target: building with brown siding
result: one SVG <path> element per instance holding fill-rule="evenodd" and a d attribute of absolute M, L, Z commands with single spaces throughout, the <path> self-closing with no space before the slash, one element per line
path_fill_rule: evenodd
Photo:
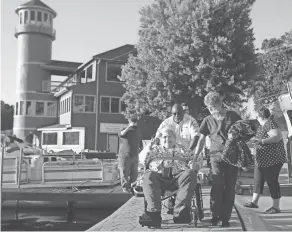
<path fill-rule="evenodd" d="M 17 101 L 15 107 L 14 126 L 13 130 L 17 137 L 24 138 L 34 133 L 39 139 L 42 147 L 48 150 L 57 150 L 72 149 L 78 151 L 86 149 L 118 151 L 119 141 L 117 133 L 126 126 L 127 121 L 121 112 L 125 106 L 120 100 L 125 90 L 117 77 L 121 72 L 121 66 L 127 62 L 129 54 L 136 52 L 133 45 L 125 45 L 94 56 L 87 62 L 83 64 L 76 62 L 60 61 L 52 60 L 52 42 L 57 35 L 53 27 L 53 19 L 57 13 L 39 0 L 33 0 L 18 7 L 16 12 L 19 16 L 19 22 L 17 26 L 15 35 L 18 40 L 18 65 L 19 70 L 17 74 Z M 149 139 L 155 132 L 161 120 L 149 117 L 145 117 L 139 121 L 144 139 Z M 65 80 L 57 84 L 51 79 L 52 75 L 65 76 Z"/>

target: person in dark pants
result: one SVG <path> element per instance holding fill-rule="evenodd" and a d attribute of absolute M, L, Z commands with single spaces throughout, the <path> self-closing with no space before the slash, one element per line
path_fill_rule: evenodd
<path fill-rule="evenodd" d="M 221 219 L 223 227 L 228 227 L 234 203 L 235 195 L 235 187 L 237 178 L 238 168 L 226 162 L 222 158 L 222 154 L 225 142 L 228 138 L 227 134 L 230 128 L 236 121 L 241 120 L 241 118 L 235 111 L 228 111 L 223 108 L 223 100 L 220 94 L 216 92 L 210 92 L 204 97 L 204 102 L 211 114 L 204 118 L 203 122 L 201 123 L 199 132 L 200 136 L 194 155 L 195 160 L 203 150 L 206 136 L 210 136 L 210 158 L 212 177 L 212 186 L 210 196 L 210 205 L 212 216 L 210 223 L 213 226 L 217 225 Z"/>
<path fill-rule="evenodd" d="M 129 125 L 121 131 L 119 135 L 120 139 L 120 145 L 118 158 L 119 162 L 120 173 L 121 185 L 124 192 L 131 193 L 131 184 L 137 180 L 138 174 L 138 164 L 139 160 L 138 155 L 142 142 L 142 136 L 140 131 L 137 125 L 137 117 L 132 117 L 129 121 Z"/>
<path fill-rule="evenodd" d="M 264 107 L 260 107 L 256 109 L 258 114 L 257 118 L 260 124 L 254 142 L 256 146 L 254 177 L 253 197 L 251 202 L 248 202 L 244 204 L 245 207 L 254 208 L 258 208 L 258 203 L 260 196 L 263 192 L 264 185 L 265 181 L 267 182 L 271 195 L 273 201 L 273 205 L 264 212 L 267 214 L 272 214 L 279 213 L 280 209 L 279 205 L 281 196 L 280 187 L 278 180 L 281 169 L 283 165 L 286 161 L 286 155 L 282 135 L 278 125 L 274 119 L 270 114 L 270 111 Z"/>

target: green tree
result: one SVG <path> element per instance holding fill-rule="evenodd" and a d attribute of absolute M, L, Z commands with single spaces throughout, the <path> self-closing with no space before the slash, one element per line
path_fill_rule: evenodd
<path fill-rule="evenodd" d="M 253 77 L 256 70 L 255 65 L 256 56 L 253 42 L 254 38 L 250 16 L 251 7 L 255 0 L 172 0 L 157 0 L 150 6 L 146 6 L 140 11 L 141 17 L 141 25 L 139 33 L 140 37 L 137 46 L 137 56 L 130 56 L 128 61 L 123 67 L 120 79 L 124 81 L 125 93 L 122 100 L 126 103 L 127 107 L 125 114 L 127 116 L 134 114 L 142 115 L 146 112 L 151 112 L 151 115 L 162 119 L 168 116 L 170 106 L 175 102 L 187 102 L 195 116 L 200 119 L 204 110 L 203 98 L 207 92 L 214 90 L 224 93 L 226 105 L 234 107 L 239 106 L 243 102 L 244 90 L 249 87 L 249 82 Z"/>
<path fill-rule="evenodd" d="M 252 89 L 252 94 L 253 92 L 257 104 L 269 104 L 277 100 L 277 96 L 282 93 L 287 91 L 286 83 L 292 75 L 292 30 L 279 38 L 265 39 L 262 43 L 262 52 L 258 54 L 258 73 L 259 79 Z"/>
<path fill-rule="evenodd" d="M 13 127 L 13 120 L 14 110 L 14 106 L 7 104 L 3 101 L 1 101 L 1 131 L 7 130 L 11 130 Z"/>

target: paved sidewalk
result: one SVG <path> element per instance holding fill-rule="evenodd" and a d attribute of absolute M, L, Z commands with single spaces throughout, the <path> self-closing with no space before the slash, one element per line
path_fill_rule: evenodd
<path fill-rule="evenodd" d="M 235 205 L 238 210 L 241 217 L 244 223 L 243 223 L 247 231 L 292 231 L 292 186 L 290 186 L 285 193 L 291 193 L 287 195 L 286 194 L 282 196 L 280 203 L 281 213 L 271 215 L 267 215 L 263 213 L 266 210 L 271 207 L 272 203 L 272 199 L 268 196 L 262 196 L 259 201 L 259 209 L 252 209 L 244 207 L 243 204 L 251 200 L 253 196 L 239 195 L 236 196 Z"/>
<path fill-rule="evenodd" d="M 203 199 L 205 211 L 205 217 L 202 222 L 198 221 L 198 226 L 199 227 L 195 228 L 193 223 L 189 225 L 190 224 L 174 224 L 172 219 L 172 215 L 166 214 L 167 209 L 163 206 L 162 219 L 162 225 L 161 229 L 149 229 L 146 227 L 141 227 L 138 222 L 138 218 L 143 212 L 144 207 L 143 202 L 143 198 L 139 198 L 133 197 L 126 203 L 120 208 L 116 211 L 110 216 L 97 224 L 87 231 L 149 231 L 147 230 L 156 231 L 215 231 L 242 231 L 242 227 L 236 212 L 234 208 L 230 222 L 231 226 L 228 228 L 222 228 L 219 226 L 213 227 L 207 226 L 210 219 L 209 200 L 210 187 L 206 186 L 203 186 Z"/>

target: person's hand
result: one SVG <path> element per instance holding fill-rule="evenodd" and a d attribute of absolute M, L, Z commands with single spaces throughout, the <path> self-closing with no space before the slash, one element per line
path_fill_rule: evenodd
<path fill-rule="evenodd" d="M 262 140 L 260 139 L 255 138 L 251 140 L 252 144 L 257 145 L 262 145 Z"/>

